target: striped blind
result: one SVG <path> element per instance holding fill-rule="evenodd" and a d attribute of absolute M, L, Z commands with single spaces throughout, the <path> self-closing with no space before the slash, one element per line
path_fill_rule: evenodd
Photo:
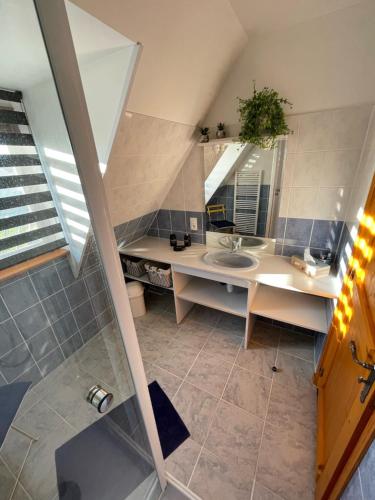
<path fill-rule="evenodd" d="M 2 269 L 47 252 L 66 245 L 66 243 L 50 191 L 40 161 L 23 107 L 21 91 L 0 90 L 0 269 Z"/>

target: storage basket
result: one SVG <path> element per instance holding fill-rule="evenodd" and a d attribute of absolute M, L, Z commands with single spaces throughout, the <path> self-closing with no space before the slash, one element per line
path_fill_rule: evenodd
<path fill-rule="evenodd" d="M 126 272 L 130 275 L 137 277 L 139 277 L 146 273 L 145 266 L 146 261 L 147 260 L 135 257 L 122 256 L 121 259 L 122 262 L 125 267 L 125 272 Z"/>
<path fill-rule="evenodd" d="M 148 262 L 145 265 L 145 266 L 150 282 L 156 285 L 168 288 L 172 287 L 172 277 L 170 265 L 158 263 Z"/>

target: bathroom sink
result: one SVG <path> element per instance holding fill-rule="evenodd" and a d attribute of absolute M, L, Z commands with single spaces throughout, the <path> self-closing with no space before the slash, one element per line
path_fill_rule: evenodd
<path fill-rule="evenodd" d="M 251 269 L 257 266 L 258 260 L 252 256 L 241 254 L 243 253 L 237 253 L 225 251 L 217 251 L 215 252 L 209 252 L 204 255 L 203 259 L 206 263 L 214 266 L 235 269 Z"/>
<path fill-rule="evenodd" d="M 219 244 L 226 248 L 232 249 L 232 246 L 238 246 L 238 250 L 240 248 L 249 249 L 247 248 L 258 249 L 263 247 L 267 244 L 265 240 L 261 238 L 252 236 L 231 235 L 227 235 L 219 238 Z"/>

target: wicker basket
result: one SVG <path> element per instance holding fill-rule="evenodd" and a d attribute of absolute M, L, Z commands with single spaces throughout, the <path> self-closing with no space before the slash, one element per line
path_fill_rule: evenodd
<path fill-rule="evenodd" d="M 139 258 L 135 257 L 122 256 L 121 259 L 122 262 L 125 267 L 125 272 L 135 277 L 139 277 L 145 274 L 146 273 L 145 264 L 147 261 L 144 259 Z"/>
<path fill-rule="evenodd" d="M 170 265 L 158 263 L 148 262 L 145 265 L 145 266 L 150 282 L 156 285 L 161 286 L 167 288 L 172 288 L 172 277 Z"/>

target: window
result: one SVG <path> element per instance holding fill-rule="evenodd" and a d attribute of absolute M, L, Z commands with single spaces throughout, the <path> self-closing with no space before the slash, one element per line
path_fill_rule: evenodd
<path fill-rule="evenodd" d="M 34 142 L 22 102 L 22 93 L 18 91 L 0 90 L 0 269 L 2 269 L 66 245 L 65 240 L 54 203 L 48 186 Z"/>

